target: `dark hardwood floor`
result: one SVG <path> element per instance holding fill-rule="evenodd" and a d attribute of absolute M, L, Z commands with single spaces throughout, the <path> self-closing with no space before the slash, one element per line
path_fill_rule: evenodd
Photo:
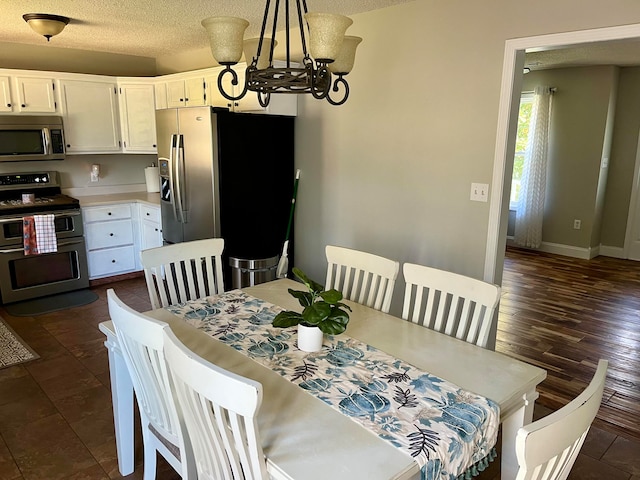
<path fill-rule="evenodd" d="M 553 410 L 560 408 L 581 392 L 591 379 L 599 358 L 606 358 L 610 361 L 602 405 L 594 425 L 610 432 L 640 440 L 640 262 L 603 257 L 586 260 L 509 248 L 506 254 L 496 350 L 546 369 L 549 377 L 539 386 L 540 397 L 538 403 Z"/>

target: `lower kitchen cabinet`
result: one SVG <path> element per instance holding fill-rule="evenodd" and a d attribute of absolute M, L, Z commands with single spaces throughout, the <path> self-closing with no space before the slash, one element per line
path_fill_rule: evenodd
<path fill-rule="evenodd" d="M 146 204 L 139 204 L 140 236 L 140 251 L 162 246 L 163 242 L 161 226 L 161 220 L 160 207 Z"/>
<path fill-rule="evenodd" d="M 115 204 L 83 208 L 84 225 L 88 257 L 89 277 L 93 279 L 131 272 L 136 270 L 136 251 L 133 215 L 134 204 Z"/>

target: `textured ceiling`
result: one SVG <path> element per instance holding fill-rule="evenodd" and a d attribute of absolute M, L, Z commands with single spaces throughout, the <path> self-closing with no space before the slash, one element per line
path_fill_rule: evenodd
<path fill-rule="evenodd" d="M 525 65 L 533 70 L 567 67 L 574 67 L 594 65 L 614 65 L 623 67 L 636 66 L 640 65 L 640 40 L 634 40 L 601 42 L 584 45 L 537 52 L 526 53 Z"/>
<path fill-rule="evenodd" d="M 2 21 L 0 25 L 0 42 L 41 45 L 46 44 L 46 40 L 31 30 L 21 16 L 26 13 L 47 13 L 66 16 L 72 20 L 62 33 L 52 38 L 50 44 L 57 47 L 125 54 L 156 58 L 160 56 L 175 54 L 183 51 L 207 47 L 208 43 L 206 32 L 200 23 L 202 19 L 212 16 L 238 16 L 249 20 L 250 25 L 244 37 L 258 36 L 266 0 L 35 0 L 26 1 L 12 0 L 0 0 L 0 9 Z M 407 2 L 411 0 L 307 0 L 308 11 L 324 11 L 348 15 L 377 9 Z M 291 8 L 295 8 L 295 2 L 291 1 Z M 284 10 L 284 0 L 279 10 Z"/>

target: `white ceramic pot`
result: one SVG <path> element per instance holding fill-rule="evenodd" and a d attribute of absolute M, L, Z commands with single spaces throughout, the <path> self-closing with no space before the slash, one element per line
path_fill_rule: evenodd
<path fill-rule="evenodd" d="M 323 341 L 323 332 L 317 327 L 308 327 L 298 323 L 298 348 L 303 351 L 310 352 L 315 352 L 321 350 Z"/>

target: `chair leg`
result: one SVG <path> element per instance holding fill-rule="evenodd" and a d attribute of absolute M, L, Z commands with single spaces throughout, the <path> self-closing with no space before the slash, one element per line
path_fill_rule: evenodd
<path fill-rule="evenodd" d="M 144 452 L 143 475 L 143 480 L 155 480 L 156 476 L 157 452 L 154 443 L 153 434 L 149 431 L 148 426 L 143 428 L 143 448 Z"/>

